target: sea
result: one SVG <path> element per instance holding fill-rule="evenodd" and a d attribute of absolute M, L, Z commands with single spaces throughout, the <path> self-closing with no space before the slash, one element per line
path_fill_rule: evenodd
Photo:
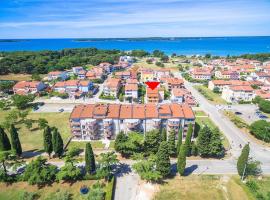
<path fill-rule="evenodd" d="M 207 54 L 223 56 L 232 55 L 252 54 L 257 53 L 270 53 L 270 36 L 259 36 L 257 37 L 207 37 L 181 38 L 177 37 L 171 38 L 124 38 L 84 39 L 8 39 L 0 39 L 0 51 L 29 51 L 52 50 L 59 50 L 67 48 L 88 48 L 93 47 L 101 49 L 116 49 L 128 51 L 129 50 L 139 49 L 151 52 L 157 49 L 163 51 L 169 55 L 173 53 L 180 55 L 203 55 Z"/>

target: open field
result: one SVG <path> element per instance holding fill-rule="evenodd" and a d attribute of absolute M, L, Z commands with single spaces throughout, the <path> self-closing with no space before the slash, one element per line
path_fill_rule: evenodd
<path fill-rule="evenodd" d="M 0 80 L 9 80 L 20 81 L 24 81 L 31 80 L 31 75 L 27 74 L 8 74 L 6 75 L 0 75 Z"/>
<path fill-rule="evenodd" d="M 84 185 L 91 187 L 91 185 L 96 181 L 90 180 L 86 180 L 88 181 L 78 181 L 72 184 L 66 183 L 54 183 L 50 186 L 46 186 L 40 189 L 36 186 L 32 186 L 27 183 L 28 182 L 20 182 L 7 185 L 4 183 L 0 183 L 0 200 L 17 200 L 22 199 L 21 196 L 22 195 L 24 191 L 31 192 L 35 192 L 39 195 L 41 200 L 46 199 L 50 196 L 49 195 L 58 191 L 66 191 L 72 194 L 72 199 L 80 200 L 83 199 L 87 199 L 81 195 L 80 192 L 80 188 Z"/>
<path fill-rule="evenodd" d="M 193 87 L 198 90 L 203 96 L 211 102 L 215 104 L 227 104 L 227 102 L 223 99 L 222 99 L 220 95 L 215 93 L 206 87 L 202 85 L 197 85 Z"/>
<path fill-rule="evenodd" d="M 140 59 L 142 60 L 138 60 L 134 65 L 134 66 L 138 66 L 146 68 L 159 69 L 161 68 L 156 65 L 154 64 L 156 63 L 148 64 L 146 61 L 146 59 Z M 171 62 L 167 62 L 169 63 L 164 63 L 164 67 L 162 68 L 171 69 L 173 71 L 179 71 L 179 67 L 178 65 Z"/>
<path fill-rule="evenodd" d="M 172 179 L 165 181 L 166 183 L 161 186 L 159 191 L 154 198 L 154 200 L 174 200 L 178 199 L 185 200 L 228 200 L 245 200 L 254 199 L 249 197 L 243 188 L 236 182 L 235 178 L 230 177 L 226 176 L 227 177 L 213 176 L 199 176 L 191 175 L 193 176 L 183 177 L 178 176 Z"/>

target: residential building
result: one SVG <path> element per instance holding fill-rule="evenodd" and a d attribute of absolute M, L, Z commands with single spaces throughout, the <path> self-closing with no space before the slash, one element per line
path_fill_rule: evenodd
<path fill-rule="evenodd" d="M 109 78 L 104 82 L 103 89 L 103 95 L 108 96 L 118 97 L 117 96 L 117 95 L 120 89 L 121 85 L 121 79 L 115 78 Z"/>
<path fill-rule="evenodd" d="M 79 66 L 75 67 L 72 67 L 72 72 L 77 75 L 81 70 L 84 70 L 83 67 Z"/>
<path fill-rule="evenodd" d="M 232 85 L 224 87 L 222 94 L 222 98 L 226 100 L 226 101 L 231 103 L 235 102 L 244 101 L 252 101 L 255 97 L 255 92 L 253 88 L 251 86 L 247 85 L 235 86 L 237 85 Z"/>
<path fill-rule="evenodd" d="M 78 79 L 81 79 L 82 80 L 86 78 L 86 72 L 83 68 L 83 70 L 81 70 L 77 73 Z"/>
<path fill-rule="evenodd" d="M 200 80 L 211 80 L 212 75 L 212 71 L 210 69 L 206 68 L 207 69 L 201 68 L 195 68 L 191 70 L 191 76 L 193 79 Z"/>
<path fill-rule="evenodd" d="M 184 102 L 184 98 L 185 92 L 184 93 L 183 89 L 178 88 L 174 88 L 173 90 L 172 88 L 171 97 L 171 101 L 174 102 L 178 103 L 182 103 Z"/>
<path fill-rule="evenodd" d="M 231 85 L 231 81 L 227 80 L 212 80 L 208 82 L 208 88 L 211 90 L 215 90 L 213 89 L 218 88 L 220 92 L 222 92 L 224 88 L 225 87 L 229 85 Z"/>
<path fill-rule="evenodd" d="M 167 90 L 172 91 L 173 89 L 177 89 L 184 88 L 184 83 L 183 79 L 173 77 L 171 78 L 166 78 L 165 81 L 165 85 Z"/>
<path fill-rule="evenodd" d="M 136 82 L 136 84 L 132 83 L 126 83 L 125 86 L 125 99 L 132 99 L 130 100 L 137 99 L 138 97 L 138 86 Z"/>
<path fill-rule="evenodd" d="M 131 104 L 127 105 L 123 104 L 91 104 L 75 106 L 70 116 L 70 123 L 72 135 L 75 139 L 82 140 L 86 140 L 113 139 L 121 130 L 126 134 L 131 131 L 135 131 L 144 133 L 151 130 L 165 128 L 168 132 L 173 130 L 177 133 L 180 127 L 183 131 L 183 136 L 185 138 L 189 123 L 194 125 L 195 121 L 195 117 L 191 108 L 186 104 L 169 103 L 171 104 L 144 104 L 146 105 L 138 104 Z"/>
<path fill-rule="evenodd" d="M 131 72 L 129 71 L 118 71 L 120 72 L 115 72 L 115 77 L 121 79 L 122 80 L 126 80 L 131 78 Z"/>
<path fill-rule="evenodd" d="M 154 71 L 150 69 L 140 69 L 141 77 L 141 81 L 144 82 L 156 80 Z"/>
<path fill-rule="evenodd" d="M 13 91 L 15 94 L 24 95 L 31 94 L 35 94 L 45 89 L 46 87 L 46 86 L 43 82 L 37 81 L 20 81 L 13 86 Z"/>
<path fill-rule="evenodd" d="M 234 80 L 238 80 L 239 78 L 239 73 L 235 71 L 228 70 L 225 70 L 221 71 L 216 71 L 215 73 L 215 77 L 219 79 L 223 79 Z"/>
<path fill-rule="evenodd" d="M 152 89 L 147 87 L 146 90 L 146 102 L 149 103 L 157 103 L 161 102 L 164 98 L 164 90 L 162 88 L 156 87 L 156 88 L 152 90 Z"/>
<path fill-rule="evenodd" d="M 57 79 L 62 81 L 67 79 L 69 77 L 68 72 L 64 71 L 51 71 L 53 72 L 49 72 L 47 77 L 48 81 L 57 80 Z"/>

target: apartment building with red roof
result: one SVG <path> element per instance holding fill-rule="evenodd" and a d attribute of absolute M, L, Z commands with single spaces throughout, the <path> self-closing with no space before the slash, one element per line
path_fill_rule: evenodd
<path fill-rule="evenodd" d="M 48 81 L 57 80 L 57 79 L 62 81 L 66 80 L 69 76 L 67 71 L 52 71 L 48 73 L 47 77 Z"/>
<path fill-rule="evenodd" d="M 24 95 L 31 94 L 35 94 L 45 89 L 46 87 L 46 86 L 43 82 L 37 81 L 18 81 L 13 87 L 13 91 L 15 94 Z"/>
<path fill-rule="evenodd" d="M 117 96 L 117 95 L 120 89 L 121 85 L 121 79 L 115 78 L 109 78 L 104 82 L 103 87 L 103 95 L 108 96 L 118 97 Z"/>
<path fill-rule="evenodd" d="M 195 117 L 191 107 L 186 104 L 169 103 L 171 104 L 98 104 L 91 104 L 75 106 L 70 116 L 70 123 L 72 135 L 79 140 L 95 140 L 107 138 L 108 139 L 113 139 L 121 131 L 127 133 L 131 131 L 136 131 L 144 133 L 151 130 L 165 128 L 168 132 L 173 130 L 177 133 L 180 127 L 184 132 L 184 138 L 186 134 L 188 126 L 190 123 L 194 125 L 195 121 Z"/>

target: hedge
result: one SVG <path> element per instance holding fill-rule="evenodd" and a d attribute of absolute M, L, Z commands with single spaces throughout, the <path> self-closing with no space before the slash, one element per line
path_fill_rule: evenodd
<path fill-rule="evenodd" d="M 106 187 L 106 191 L 105 200 L 113 200 L 114 198 L 115 186 L 116 182 L 115 177 L 114 175 L 111 180 L 109 182 Z"/>

